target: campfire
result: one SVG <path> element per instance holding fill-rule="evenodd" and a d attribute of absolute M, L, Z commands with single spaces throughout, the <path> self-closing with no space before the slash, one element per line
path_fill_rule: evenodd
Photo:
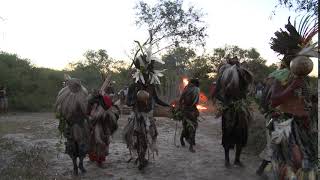
<path fill-rule="evenodd" d="M 197 109 L 201 111 L 202 110 L 207 110 L 208 108 L 202 105 L 199 105 L 198 103 L 197 108 Z"/>
<path fill-rule="evenodd" d="M 190 81 L 186 78 L 183 78 L 183 88 L 187 86 L 189 82 Z"/>
<path fill-rule="evenodd" d="M 208 99 L 204 93 L 202 92 L 200 92 L 200 98 L 198 106 L 197 104 L 197 109 L 200 111 L 204 111 L 208 109 L 205 105 L 207 103 Z M 187 86 L 189 82 L 188 78 L 183 78 L 182 81 L 183 85 L 182 83 L 182 89 L 186 87 Z M 171 103 L 172 106 L 175 107 L 176 107 L 176 102 Z"/>

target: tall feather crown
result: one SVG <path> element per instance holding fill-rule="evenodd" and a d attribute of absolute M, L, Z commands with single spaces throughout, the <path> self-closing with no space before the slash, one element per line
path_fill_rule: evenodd
<path fill-rule="evenodd" d="M 287 66 L 293 58 L 299 54 L 301 55 L 301 51 L 307 48 L 310 52 L 313 51 L 313 53 L 309 53 L 309 55 L 305 54 L 307 56 L 317 56 L 319 52 L 317 46 L 316 48 L 316 43 L 312 45 L 312 38 L 319 32 L 317 17 L 313 15 L 305 14 L 300 20 L 299 25 L 296 18 L 293 26 L 290 21 L 290 16 L 288 19 L 288 24 L 285 25 L 286 31 L 282 30 L 274 32 L 275 37 L 272 37 L 270 45 L 273 50 L 284 56 L 283 61 Z"/>
<path fill-rule="evenodd" d="M 160 84 L 160 77 L 162 77 L 165 70 L 155 70 L 154 67 L 154 63 L 157 62 L 164 64 L 164 62 L 160 59 L 154 56 L 153 57 L 152 49 L 152 45 L 150 42 L 149 47 L 141 46 L 138 42 L 140 50 L 141 53 L 134 58 L 133 63 L 136 69 L 136 71 L 133 75 L 135 82 L 139 81 L 144 84 Z"/>

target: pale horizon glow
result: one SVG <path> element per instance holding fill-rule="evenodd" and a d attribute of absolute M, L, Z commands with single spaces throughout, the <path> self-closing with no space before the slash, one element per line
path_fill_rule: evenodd
<path fill-rule="evenodd" d="M 33 0 L 26 1 L 22 0 L 0 0 L 0 7 L 0 29 L 0 50 L 6 52 L 18 54 L 22 58 L 30 59 L 31 62 L 38 67 L 45 67 L 60 70 L 66 68 L 69 63 L 83 59 L 83 54 L 88 50 L 106 49 L 109 55 L 116 59 L 130 61 L 130 51 L 134 40 L 138 40 L 143 41 L 147 34 L 146 29 L 140 29 L 135 26 L 135 12 L 133 8 L 137 1 L 133 0 L 112 1 L 98 0 L 70 0 L 66 1 L 60 0 L 51 1 Z M 256 48 L 263 58 L 267 60 L 268 65 L 279 62 L 279 57 L 270 49 L 269 42 L 275 31 L 283 28 L 289 16 L 293 18 L 299 15 L 284 8 L 280 8 L 276 9 L 276 14 L 270 20 L 269 18 L 278 0 L 264 0 L 260 1 L 252 0 L 227 1 L 213 0 L 185 0 L 186 4 L 191 4 L 198 8 L 202 8 L 207 15 L 204 19 L 209 27 L 207 32 L 209 36 L 207 40 L 206 48 L 206 52 L 211 52 L 214 48 L 223 47 L 226 45 L 236 45 L 242 48 Z M 318 75 L 318 62 L 315 58 L 314 63 L 314 70 L 311 75 Z"/>

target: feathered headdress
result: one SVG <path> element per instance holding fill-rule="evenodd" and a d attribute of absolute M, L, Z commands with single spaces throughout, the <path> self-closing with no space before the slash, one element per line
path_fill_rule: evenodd
<path fill-rule="evenodd" d="M 275 37 L 271 38 L 271 42 L 270 44 L 272 49 L 282 55 L 284 55 L 284 60 L 287 65 L 294 57 L 298 55 L 304 55 L 309 57 L 313 57 L 318 56 L 319 52 L 316 46 L 317 43 L 312 44 L 312 38 L 319 32 L 317 17 L 312 15 L 304 15 L 300 21 L 298 25 L 296 19 L 293 26 L 290 21 L 290 16 L 288 19 L 288 24 L 285 25 L 286 31 L 281 30 L 275 32 Z"/>
<path fill-rule="evenodd" d="M 141 46 L 139 42 L 137 42 L 139 46 L 140 50 L 141 53 L 134 58 L 133 63 L 135 66 L 136 70 L 134 74 L 133 75 L 134 80 L 135 78 L 135 82 L 139 81 L 144 84 L 148 83 L 151 84 L 160 84 L 160 80 L 159 78 L 163 76 L 162 72 L 166 70 L 154 70 L 154 64 L 156 61 L 162 64 L 164 64 L 164 62 L 160 59 L 154 56 L 153 56 L 151 43 L 150 43 L 148 48 L 144 47 L 146 46 Z"/>

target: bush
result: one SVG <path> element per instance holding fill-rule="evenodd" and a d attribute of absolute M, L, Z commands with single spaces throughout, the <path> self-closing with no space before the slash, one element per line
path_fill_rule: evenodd
<path fill-rule="evenodd" d="M 0 55 L 0 85 L 6 86 L 7 90 L 7 95 L 9 103 L 9 109 L 15 111 L 43 111 L 52 110 L 53 105 L 55 101 L 56 96 L 61 87 L 61 84 L 63 80 L 63 72 L 44 68 L 37 68 L 30 64 L 28 60 L 19 58 L 17 55 L 13 54 L 3 53 L 3 51 Z"/>

